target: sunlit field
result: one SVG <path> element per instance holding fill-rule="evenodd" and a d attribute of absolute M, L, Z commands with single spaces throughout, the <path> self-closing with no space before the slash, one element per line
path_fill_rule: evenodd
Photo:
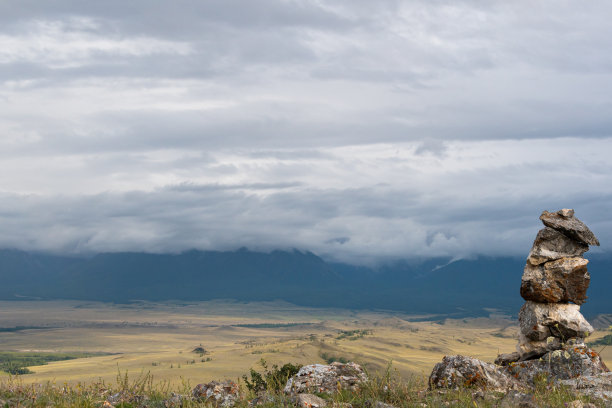
<path fill-rule="evenodd" d="M 24 352 L 99 353 L 103 355 L 53 362 L 39 366 L 27 367 L 34 373 L 19 376 L 24 383 L 84 383 L 96 381 L 114 382 L 119 372 L 134 375 L 150 372 L 155 381 L 168 381 L 173 387 L 187 382 L 193 385 L 211 380 L 238 379 L 263 358 L 270 364 L 292 363 L 307 364 L 349 360 L 361 363 L 372 373 L 384 371 L 389 364 L 403 376 L 413 374 L 428 376 L 435 363 L 447 354 L 466 354 L 492 363 L 498 353 L 514 351 L 516 323 L 505 316 L 493 314 L 489 317 L 452 320 L 442 317 L 380 312 L 305 308 L 281 302 L 257 303 L 215 302 L 113 305 L 101 303 L 24 301 L 20 302 L 0 302 L 0 328 L 7 329 L 18 327 L 18 330 L 0 331 L 0 351 Z M 612 348 L 599 346 L 607 363 L 612 362 Z M 593 340 L 603 336 L 602 332 L 594 335 Z"/>

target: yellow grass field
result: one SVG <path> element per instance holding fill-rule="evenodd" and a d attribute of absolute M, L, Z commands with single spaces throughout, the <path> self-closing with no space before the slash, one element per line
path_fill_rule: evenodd
<path fill-rule="evenodd" d="M 305 308 L 281 302 L 242 303 L 227 301 L 218 301 L 191 303 L 140 303 L 125 305 L 70 301 L 23 301 L 19 302 L 0 302 L 0 328 L 24 326 L 37 328 L 0 333 L 0 351 L 104 352 L 113 354 L 51 363 L 29 368 L 35 373 L 21 376 L 23 383 L 65 382 L 74 383 L 102 380 L 113 384 L 119 371 L 133 377 L 150 371 L 155 381 L 164 381 L 175 387 L 185 382 L 191 385 L 212 380 L 237 379 L 251 368 L 259 369 L 258 362 L 262 358 L 271 364 L 298 363 L 304 364 L 324 363 L 324 357 L 343 358 L 364 364 L 370 372 L 383 372 L 390 363 L 404 377 L 414 374 L 428 376 L 434 364 L 449 354 L 464 354 L 492 362 L 498 353 L 513 351 L 516 343 L 516 323 L 502 316 L 453 320 L 397 313 Z M 609 365 L 612 361 L 612 350 L 604 347 L 603 356 Z M 208 353 L 202 356 L 192 350 L 201 345 Z M 602 332 L 594 335 L 594 339 L 603 336 Z"/>

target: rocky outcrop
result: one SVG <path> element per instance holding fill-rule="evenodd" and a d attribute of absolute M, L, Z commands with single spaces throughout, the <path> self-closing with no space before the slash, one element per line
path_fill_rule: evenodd
<path fill-rule="evenodd" d="M 599 241 L 586 225 L 576 218 L 572 209 L 565 209 L 552 213 L 544 210 L 540 218 L 546 227 L 539 231 L 528 257 L 521 282 L 520 294 L 526 301 L 519 313 L 519 327 L 517 352 L 499 355 L 494 365 L 464 356 L 447 356 L 435 366 L 429 380 L 430 388 L 455 388 L 469 386 L 505 392 L 509 391 L 500 406 L 535 406 L 531 394 L 518 391 L 533 389 L 537 378 L 546 378 L 550 381 L 568 386 L 581 393 L 612 403 L 612 376 L 599 355 L 585 345 L 584 340 L 594 329 L 580 312 L 580 307 L 587 299 L 586 293 L 590 283 L 590 276 L 587 270 L 588 261 L 582 257 L 590 245 L 599 245 Z"/>
<path fill-rule="evenodd" d="M 579 345 L 575 346 L 566 344 L 561 349 L 548 352 L 540 358 L 513 363 L 509 365 L 509 370 L 512 375 L 520 381 L 534 386 L 534 379 L 540 377 L 545 377 L 554 381 L 566 380 L 588 376 L 596 376 L 609 371 L 598 354 L 584 345 Z"/>
<path fill-rule="evenodd" d="M 477 359 L 465 356 L 457 355 L 453 356 L 445 356 L 442 361 L 435 366 L 429 378 L 429 384 L 430 388 L 449 388 L 476 387 L 486 389 L 492 391 L 506 391 L 509 389 L 520 389 L 524 387 L 505 370 L 493 364 L 487 363 Z"/>
<path fill-rule="evenodd" d="M 360 365 L 353 363 L 344 364 L 335 362 L 329 365 L 314 364 L 305 366 L 300 369 L 298 373 L 289 379 L 284 389 L 285 394 L 320 393 L 334 394 L 340 390 L 349 390 L 353 391 L 357 390 L 362 383 L 367 381 L 367 377 Z"/>
<path fill-rule="evenodd" d="M 560 384 L 567 386 L 583 394 L 599 400 L 612 401 L 612 372 L 606 372 L 599 374 L 590 376 L 588 375 L 561 381 Z"/>
<path fill-rule="evenodd" d="M 192 391 L 193 398 L 211 404 L 216 407 L 233 407 L 240 399 L 240 392 L 238 384 L 230 380 L 222 382 L 213 381 L 205 384 L 198 384 Z"/>

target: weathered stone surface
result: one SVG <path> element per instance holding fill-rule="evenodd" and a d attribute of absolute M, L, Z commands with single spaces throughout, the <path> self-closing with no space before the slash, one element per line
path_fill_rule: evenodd
<path fill-rule="evenodd" d="M 311 394 L 298 394 L 296 400 L 296 405 L 301 408 L 320 408 L 327 407 L 327 402 L 323 399 L 315 395 Z"/>
<path fill-rule="evenodd" d="M 367 407 L 370 408 L 396 408 L 396 407 L 390 404 L 385 403 L 381 401 L 368 401 L 367 403 Z"/>
<path fill-rule="evenodd" d="M 528 339 L 532 341 L 544 340 L 548 337 L 552 336 L 565 340 L 574 337 L 584 338 L 593 332 L 593 328 L 580 313 L 580 306 L 575 304 L 539 303 L 531 301 L 527 301 L 520 310 L 519 315 L 519 322 L 520 332 Z"/>
<path fill-rule="evenodd" d="M 561 384 L 568 386 L 576 391 L 594 398 L 605 401 L 612 402 L 612 372 L 607 372 L 596 375 L 588 376 L 583 376 L 567 380 L 560 381 Z"/>
<path fill-rule="evenodd" d="M 547 226 L 563 233 L 569 237 L 585 244 L 599 246 L 600 244 L 598 240 L 591 230 L 582 222 L 578 219 L 574 217 L 574 210 L 565 209 L 552 213 L 544 210 L 539 219 Z"/>
<path fill-rule="evenodd" d="M 545 377 L 551 380 L 556 381 L 572 379 L 581 376 L 593 376 L 609 371 L 601 359 L 598 353 L 585 346 L 576 346 L 568 345 L 561 349 L 550 352 L 538 359 L 517 362 L 509 365 L 508 370 L 518 380 L 531 386 L 534 386 L 534 379 L 538 377 Z"/>
<path fill-rule="evenodd" d="M 501 408 L 536 408 L 537 406 L 534 395 L 514 390 L 510 390 L 501 400 L 499 406 Z"/>
<path fill-rule="evenodd" d="M 465 356 L 456 355 L 454 356 L 445 356 L 442 361 L 435 366 L 429 378 L 429 385 L 430 389 L 439 388 L 449 388 L 476 387 L 493 391 L 499 391 L 504 392 L 510 389 L 521 389 L 522 387 L 516 379 L 509 375 L 506 370 L 493 364 L 487 363 L 480 360 Z"/>
<path fill-rule="evenodd" d="M 517 362 L 520 358 L 520 354 L 517 352 L 513 352 L 511 353 L 505 353 L 499 354 L 494 362 L 497 365 L 502 366 L 506 366 L 513 362 Z"/>
<path fill-rule="evenodd" d="M 283 391 L 288 394 L 293 394 L 317 392 L 332 394 L 338 392 L 339 389 L 354 390 L 358 389 L 361 383 L 367 380 L 367 376 L 363 370 L 358 364 L 352 363 L 344 364 L 336 362 L 329 365 L 314 364 L 302 367 L 296 375 L 289 379 Z"/>
<path fill-rule="evenodd" d="M 579 257 L 589 250 L 588 245 L 575 240 L 552 228 L 546 227 L 539 231 L 537 235 L 527 259 L 532 265 L 538 265 L 549 261 L 567 257 Z"/>
<path fill-rule="evenodd" d="M 237 384 L 231 380 L 227 380 L 223 382 L 212 381 L 212 382 L 205 384 L 198 384 L 193 390 L 192 394 L 194 398 L 211 403 L 217 407 L 230 407 L 236 404 L 236 403 L 240 398 L 239 388 Z"/>
<path fill-rule="evenodd" d="M 522 360 L 527 360 L 540 357 L 545 354 L 551 351 L 557 350 L 562 348 L 561 339 L 551 336 L 543 340 L 532 341 L 527 338 L 521 333 L 519 331 L 519 340 L 517 346 L 517 350 L 520 358 L 515 361 Z"/>
<path fill-rule="evenodd" d="M 586 301 L 586 294 L 590 281 L 590 275 L 587 270 L 588 260 L 578 257 L 571 258 L 563 258 L 545 263 L 540 265 L 533 265 L 527 262 L 523 273 L 520 292 L 522 297 L 526 300 L 543 303 L 573 302 L 580 305 Z"/>

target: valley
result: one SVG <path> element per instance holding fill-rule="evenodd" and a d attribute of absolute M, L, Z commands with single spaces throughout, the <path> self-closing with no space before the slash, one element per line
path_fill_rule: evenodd
<path fill-rule="evenodd" d="M 302 364 L 323 363 L 335 360 L 350 360 L 363 364 L 371 373 L 384 372 L 389 365 L 403 377 L 428 376 L 434 364 L 447 354 L 466 354 L 492 363 L 499 352 L 513 351 L 516 344 L 516 321 L 493 311 L 486 317 L 458 319 L 448 319 L 441 315 L 412 314 L 384 311 L 363 311 L 301 307 L 284 302 L 245 302 L 225 301 L 112 304 L 108 303 L 73 301 L 7 301 L 0 304 L 0 351 L 22 352 L 88 353 L 96 356 L 51 362 L 45 365 L 28 367 L 34 373 L 20 376 L 22 383 L 66 382 L 73 384 L 100 381 L 114 383 L 119 372 L 133 377 L 150 372 L 155 382 L 164 382 L 174 387 L 227 378 L 237 380 L 251 368 L 260 370 L 259 362 L 262 358 L 270 365 L 290 362 Z M 612 363 L 612 348 L 596 347 L 608 364 Z M 597 331 L 592 339 L 602 338 L 607 332 Z"/>

